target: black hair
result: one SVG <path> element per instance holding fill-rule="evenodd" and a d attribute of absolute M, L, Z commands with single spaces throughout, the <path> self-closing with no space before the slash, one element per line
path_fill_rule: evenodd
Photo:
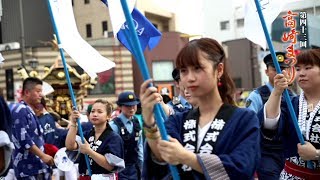
<path fill-rule="evenodd" d="M 220 78 L 220 84 L 222 85 L 218 86 L 219 93 L 224 103 L 235 105 L 234 97 L 235 91 L 235 85 L 231 77 L 228 72 L 227 61 L 223 48 L 216 40 L 208 38 L 203 38 L 190 41 L 179 53 L 176 60 L 176 67 L 179 69 L 184 68 L 188 66 L 200 66 L 199 62 L 200 62 L 198 54 L 199 50 L 207 54 L 207 59 L 213 62 L 213 69 L 216 69 L 219 63 L 224 63 L 224 72 Z"/>
<path fill-rule="evenodd" d="M 97 103 L 100 103 L 105 105 L 106 106 L 106 110 L 107 116 L 111 116 L 111 115 L 113 111 L 113 107 L 112 103 L 109 102 L 109 101 L 101 99 L 97 99 L 92 105 L 92 106 Z"/>
<path fill-rule="evenodd" d="M 24 94 L 26 90 L 30 91 L 37 85 L 42 85 L 43 83 L 40 79 L 33 77 L 29 77 L 27 78 L 23 81 L 22 94 Z"/>

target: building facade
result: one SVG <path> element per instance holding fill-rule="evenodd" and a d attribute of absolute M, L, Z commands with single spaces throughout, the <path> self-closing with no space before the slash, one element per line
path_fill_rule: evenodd
<path fill-rule="evenodd" d="M 5 0 L 3 4 L 3 9 L 5 13 L 2 19 L 2 31 L 3 43 L 14 41 L 21 42 L 21 33 L 24 28 L 24 52 L 20 49 L 14 49 L 1 51 L 6 61 L 0 68 L 0 88 L 5 89 L 5 95 L 9 101 L 15 100 L 17 91 L 21 85 L 22 79 L 17 72 L 21 64 L 31 71 L 35 70 L 41 75 L 46 67 L 50 67 L 59 58 L 59 53 L 55 50 L 51 49 L 52 41 L 52 28 L 48 12 L 46 1 L 33 0 L 28 2 L 22 1 L 22 11 L 20 11 L 19 0 Z M 102 2 L 94 0 L 86 0 L 82 1 L 73 1 L 73 7 L 79 34 L 104 56 L 116 63 L 116 67 L 114 69 L 99 75 L 94 89 L 89 91 L 88 95 L 85 99 L 85 103 L 90 103 L 98 98 L 107 97 L 110 101 L 115 102 L 117 95 L 123 91 L 135 91 L 138 95 L 139 91 L 139 87 L 142 82 L 142 78 L 138 67 L 129 51 L 114 39 L 107 7 Z M 180 33 L 166 33 L 174 30 L 174 14 L 163 10 L 152 13 L 150 4 L 146 6 L 147 0 L 140 6 L 145 8 L 141 11 L 159 30 L 164 32 L 160 45 L 154 50 L 157 52 L 146 50 L 145 52 L 147 63 L 152 74 L 152 61 L 164 61 L 169 62 L 171 68 L 168 71 L 169 77 L 159 80 L 160 84 L 164 82 L 168 83 L 172 82 L 171 73 L 174 65 L 173 61 L 177 52 L 188 40 L 184 37 L 180 37 Z M 67 63 L 78 70 L 79 74 L 83 73 L 82 69 L 77 66 L 74 61 L 67 56 Z M 166 49 L 167 53 L 157 49 L 163 47 L 174 47 Z M 22 12 L 23 17 L 22 22 L 19 14 L 12 14 L 12 12 Z M 24 26 L 21 30 L 21 22 Z M 22 53 L 25 55 L 22 61 Z M 40 10 L 35 11 L 34 7 Z M 161 76 L 161 74 L 156 74 L 156 76 Z M 110 83 L 110 79 L 113 79 Z"/>

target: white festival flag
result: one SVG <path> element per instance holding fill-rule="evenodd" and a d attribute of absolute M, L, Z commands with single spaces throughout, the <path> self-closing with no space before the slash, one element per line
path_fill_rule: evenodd
<path fill-rule="evenodd" d="M 5 60 L 0 52 L 0 64 L 3 63 L 4 59 Z"/>
<path fill-rule="evenodd" d="M 114 35 L 116 37 L 118 32 L 122 26 L 126 21 L 125 17 L 120 0 L 108 0 L 108 7 L 111 21 L 113 29 Z M 127 0 L 128 8 L 129 8 L 129 12 L 132 13 L 133 10 L 136 2 L 136 0 Z"/>
<path fill-rule="evenodd" d="M 46 96 L 54 92 L 54 90 L 52 86 L 48 83 L 44 81 L 43 80 L 42 93 L 45 97 Z"/>
<path fill-rule="evenodd" d="M 256 9 L 255 0 L 247 0 L 246 4 L 245 5 L 245 16 L 244 29 L 244 33 L 247 39 L 248 39 L 254 43 L 259 45 L 264 49 L 266 49 L 266 40 L 262 26 L 260 20 L 258 13 Z M 287 1 L 282 0 L 259 0 L 268 31 L 270 34 L 270 29 L 273 21 L 275 20 L 282 10 Z"/>
<path fill-rule="evenodd" d="M 110 69 L 114 67 L 115 63 L 102 56 L 90 45 L 81 37 L 77 29 L 75 20 L 73 12 L 71 0 L 49 0 L 54 18 L 61 43 L 60 47 L 62 47 L 81 68 L 92 78 L 97 77 L 97 73 L 99 73 Z"/>

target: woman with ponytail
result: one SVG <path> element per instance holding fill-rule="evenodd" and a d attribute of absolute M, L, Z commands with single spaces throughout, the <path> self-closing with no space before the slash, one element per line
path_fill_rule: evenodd
<path fill-rule="evenodd" d="M 197 108 L 170 116 L 165 122 L 166 129 L 170 136 L 169 141 L 165 141 L 161 140 L 159 131 L 154 119 L 153 112 L 153 108 L 156 103 L 160 103 L 161 99 L 161 95 L 157 92 L 156 88 L 148 86 L 153 80 L 146 80 L 141 86 L 140 95 L 144 120 L 144 128 L 147 139 L 147 143 L 143 175 L 145 179 L 165 179 L 170 178 L 170 173 L 167 166 L 168 164 L 177 165 L 181 179 L 190 179 L 191 175 L 195 179 L 252 179 L 259 156 L 260 152 L 259 145 L 260 141 L 259 130 L 259 122 L 254 112 L 247 109 L 237 108 L 234 101 L 234 84 L 230 76 L 227 71 L 227 59 L 222 47 L 217 41 L 207 38 L 190 41 L 179 53 L 176 60 L 176 67 L 180 72 L 181 83 L 191 95 L 193 101 L 197 102 Z"/>

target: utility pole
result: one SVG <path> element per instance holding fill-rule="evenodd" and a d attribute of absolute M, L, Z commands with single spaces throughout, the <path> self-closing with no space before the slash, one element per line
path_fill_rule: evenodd
<path fill-rule="evenodd" d="M 25 41 L 24 32 L 24 28 L 23 13 L 22 0 L 19 0 L 19 4 L 20 16 L 20 25 L 21 35 L 20 33 L 21 37 L 20 41 L 21 57 L 21 65 L 24 66 L 25 66 Z"/>

